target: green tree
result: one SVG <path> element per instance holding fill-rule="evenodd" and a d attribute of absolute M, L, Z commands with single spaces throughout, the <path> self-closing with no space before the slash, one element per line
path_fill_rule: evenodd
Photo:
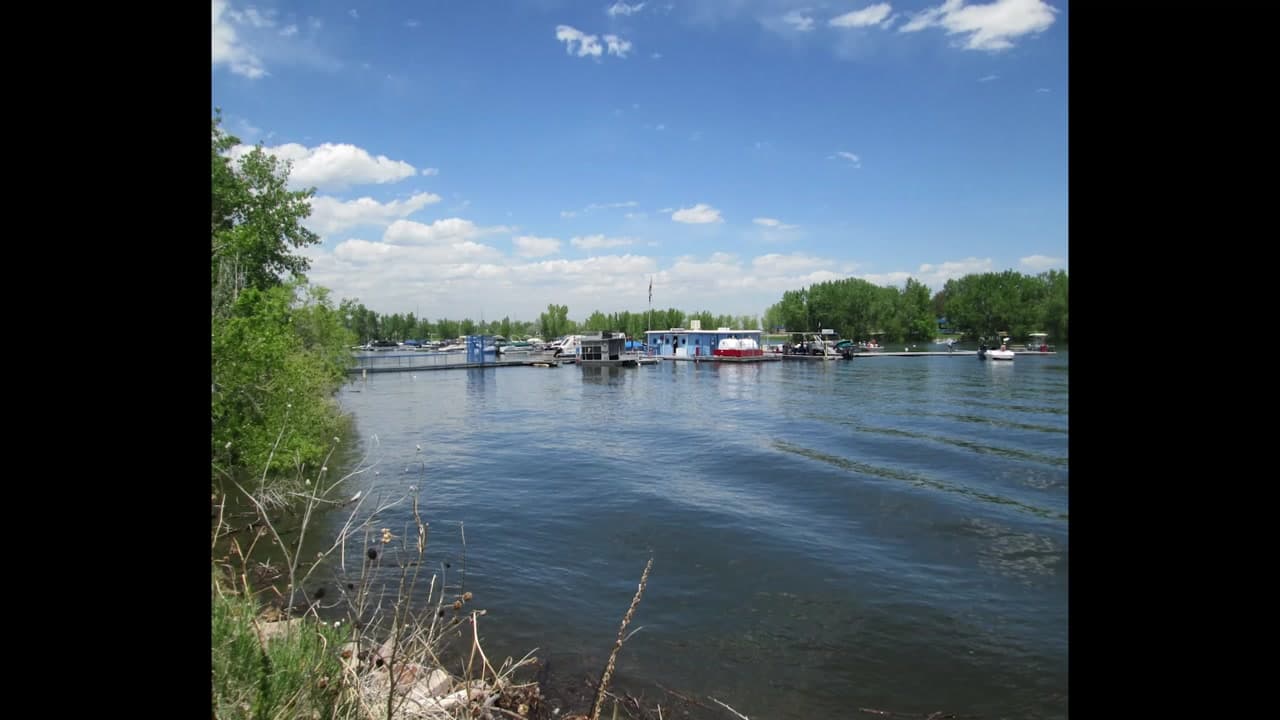
<path fill-rule="evenodd" d="M 215 115 L 212 136 L 212 338 L 211 459 L 215 475 L 231 475 L 248 470 L 274 475 L 298 466 L 313 466 L 321 461 L 343 423 L 332 397 L 351 360 L 347 349 L 355 337 L 346 327 L 346 313 L 354 308 L 349 303 L 334 309 L 327 290 L 306 284 L 307 261 L 289 250 L 316 242 L 317 238 L 300 224 L 309 215 L 312 190 L 287 191 L 288 167 L 256 148 L 234 164 L 225 155 L 239 140 L 222 132 Z"/>
<path fill-rule="evenodd" d="M 930 341 L 936 336 L 937 324 L 929 288 L 912 278 L 908 278 L 899 297 L 898 315 L 901 325 L 905 330 L 905 335 L 902 339 L 908 341 Z"/>
<path fill-rule="evenodd" d="M 220 112 L 212 121 L 212 216 L 211 269 L 214 313 L 227 310 L 241 291 L 247 288 L 265 289 L 279 286 L 293 276 L 302 276 L 309 267 L 307 259 L 290 251 L 318 243 L 319 237 L 301 224 L 311 213 L 310 199 L 315 190 L 288 191 L 287 180 L 290 166 L 265 153 L 261 143 L 234 164 L 226 154 L 239 143 L 239 139 L 222 131 Z"/>

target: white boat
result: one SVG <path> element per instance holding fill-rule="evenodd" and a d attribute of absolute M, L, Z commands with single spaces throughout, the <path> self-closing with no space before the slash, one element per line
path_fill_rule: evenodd
<path fill-rule="evenodd" d="M 988 350 L 986 353 L 987 358 L 993 360 L 1011 361 L 1014 360 L 1015 352 L 1011 350 L 1003 349 L 998 349 L 994 350 Z"/>

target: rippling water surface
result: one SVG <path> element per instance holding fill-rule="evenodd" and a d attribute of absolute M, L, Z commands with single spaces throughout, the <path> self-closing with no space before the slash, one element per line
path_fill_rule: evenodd
<path fill-rule="evenodd" d="M 631 369 L 502 368 L 381 374 L 351 381 L 339 398 L 356 419 L 357 440 L 377 468 L 347 482 L 376 495 L 420 487 L 436 565 L 447 560 L 488 612 L 481 625 L 489 655 L 520 657 L 534 647 L 565 685 L 599 674 L 648 557 L 656 559 L 649 584 L 620 658 L 615 682 L 641 693 L 657 684 L 694 696 L 716 696 L 752 718 L 862 717 L 860 706 L 923 714 L 937 710 L 995 718 L 1067 717 L 1068 517 L 1068 374 L 1066 353 L 1054 356 L 1020 356 L 1012 363 L 981 362 L 971 357 L 885 358 L 747 365 L 671 363 Z M 384 524 L 404 528 L 409 512 L 397 507 Z M 465 526 L 465 564 L 457 530 Z"/>

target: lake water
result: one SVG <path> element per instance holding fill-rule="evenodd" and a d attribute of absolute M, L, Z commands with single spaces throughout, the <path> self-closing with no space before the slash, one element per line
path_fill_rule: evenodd
<path fill-rule="evenodd" d="M 517 657 L 536 647 L 558 683 L 552 700 L 585 711 L 570 690 L 599 675 L 648 557 L 655 563 L 631 629 L 642 628 L 621 651 L 614 687 L 659 699 L 658 684 L 704 701 L 712 695 L 752 718 L 868 717 L 861 707 L 911 713 L 950 712 L 994 718 L 1066 718 L 1068 702 L 1068 359 L 1065 353 L 986 363 L 969 356 L 750 364 L 673 363 L 618 369 L 520 367 L 382 374 L 351 380 L 339 396 L 375 469 L 349 481 L 351 491 L 394 494 L 416 485 L 431 529 L 431 557 L 461 573 L 458 522 L 464 524 L 466 587 L 487 612 L 480 625 L 489 657 Z M 409 524 L 408 508 L 397 508 L 379 522 L 400 532 Z M 329 531 L 342 518 L 325 516 Z"/>

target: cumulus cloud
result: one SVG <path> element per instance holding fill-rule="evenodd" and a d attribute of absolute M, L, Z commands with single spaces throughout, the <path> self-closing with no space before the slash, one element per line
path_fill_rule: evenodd
<path fill-rule="evenodd" d="M 947 0 L 941 5 L 921 12 L 913 16 L 909 22 L 899 28 L 899 32 L 916 32 L 932 27 L 941 27 L 950 35 L 964 35 L 963 48 L 971 50 L 999 51 L 1013 47 L 1013 40 L 1028 34 L 1042 33 L 1052 25 L 1058 10 L 1041 0 L 997 0 L 988 4 L 966 5 L 964 0 Z"/>
<path fill-rule="evenodd" d="M 328 196 L 316 196 L 311 199 L 312 214 L 306 221 L 307 226 L 323 236 L 349 228 L 362 225 L 385 224 L 399 218 L 403 218 L 441 200 L 440 196 L 427 192 L 421 192 L 402 200 L 381 203 L 370 197 L 362 197 L 356 200 L 344 201 Z"/>
<path fill-rule="evenodd" d="M 230 8 L 226 0 L 212 0 L 212 66 L 226 65 L 233 73 L 252 79 L 259 79 L 267 74 L 260 58 L 244 44 L 237 34 L 234 24 L 253 24 L 254 20 L 264 19 L 253 10 L 253 19 Z"/>
<path fill-rule="evenodd" d="M 788 255 L 770 254 L 746 261 L 730 253 L 680 257 L 661 268 L 655 258 L 634 254 L 596 256 L 577 259 L 554 258 L 536 259 L 530 254 L 552 248 L 555 238 L 513 237 L 510 255 L 475 241 L 478 234 L 487 230 L 455 217 L 451 223 L 435 223 L 429 226 L 403 221 L 380 241 L 351 238 L 330 251 L 315 247 L 306 249 L 313 262 L 309 276 L 341 297 L 358 298 L 368 308 L 388 313 L 420 308 L 419 314 L 434 318 L 480 318 L 477 298 L 483 298 L 483 312 L 490 317 L 508 315 L 515 319 L 532 320 L 551 302 L 569 304 L 573 318 L 582 320 L 592 311 L 634 310 L 648 303 L 648 279 L 654 278 L 654 305 L 709 308 L 718 313 L 760 315 L 783 291 L 850 276 L 855 266 L 799 253 Z M 432 234 L 428 244 L 398 244 L 387 240 L 409 231 Z"/>
<path fill-rule="evenodd" d="M 556 39 L 566 44 L 566 53 L 580 57 L 588 57 L 599 58 L 606 52 L 621 58 L 625 58 L 632 48 L 631 42 L 613 34 L 604 35 L 605 45 L 601 45 L 598 35 L 587 34 L 571 26 L 565 25 L 558 25 L 556 29 Z"/>
<path fill-rule="evenodd" d="M 620 57 L 625 58 L 627 54 L 632 48 L 632 43 L 613 34 L 607 34 L 603 36 L 607 46 L 607 52 Z"/>
<path fill-rule="evenodd" d="M 522 257 L 539 257 L 556 253 L 560 251 L 561 241 L 555 238 L 543 238 L 531 236 L 521 236 L 512 239 L 513 245 L 516 249 L 516 254 Z"/>
<path fill-rule="evenodd" d="M 437 220 L 429 224 L 406 220 L 396 220 L 384 231 L 383 242 L 398 245 L 437 245 L 467 241 L 483 235 L 510 231 L 504 226 L 498 226 L 483 228 L 468 220 L 454 217 Z"/>
<path fill-rule="evenodd" d="M 558 25 L 556 31 L 556 39 L 566 43 L 566 52 L 573 55 L 576 44 L 578 58 L 587 56 L 598 57 L 602 54 L 603 49 L 598 40 L 597 36 L 585 34 L 575 28 L 565 25 Z"/>
<path fill-rule="evenodd" d="M 1033 272 L 1040 272 L 1052 269 L 1059 269 L 1064 267 L 1066 263 L 1065 259 L 1041 255 L 1031 255 L 1020 259 L 1020 265 L 1024 268 Z"/>
<path fill-rule="evenodd" d="M 892 278 L 892 284 L 899 285 L 905 282 L 908 276 L 913 277 L 927 286 L 935 292 L 941 289 L 948 280 L 961 278 L 966 275 L 991 272 L 995 269 L 991 258 L 969 257 L 961 260 L 947 261 L 937 264 L 927 263 L 920 265 L 916 273 L 889 273 L 885 276 Z"/>
<path fill-rule="evenodd" d="M 264 152 L 285 161 L 291 161 L 290 185 L 296 188 L 315 186 L 326 189 L 342 189 L 353 185 L 393 183 L 415 175 L 416 169 L 407 162 L 394 160 L 382 155 L 373 156 L 367 151 L 354 145 L 329 143 L 309 148 L 298 143 L 289 143 L 273 147 L 264 147 Z M 253 150 L 253 146 L 241 145 L 229 151 L 232 158 L 237 159 Z"/>
<path fill-rule="evenodd" d="M 682 208 L 672 213 L 672 220 L 683 223 L 694 224 L 719 223 L 723 220 L 718 209 L 703 203 L 699 203 L 690 208 Z"/>

